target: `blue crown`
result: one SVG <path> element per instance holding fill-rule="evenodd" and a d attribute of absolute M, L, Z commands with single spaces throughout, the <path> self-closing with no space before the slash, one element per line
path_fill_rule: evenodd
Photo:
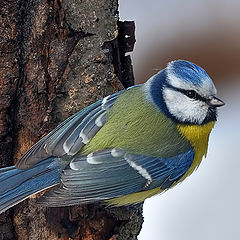
<path fill-rule="evenodd" d="M 211 79 L 208 75 L 204 69 L 197 65 L 188 61 L 184 60 L 177 60 L 169 63 L 166 69 L 168 74 L 170 75 L 171 74 L 178 78 L 195 84 L 196 85 L 201 86 L 204 82 L 206 85 L 206 81 L 207 81 L 212 84 L 212 80 Z"/>

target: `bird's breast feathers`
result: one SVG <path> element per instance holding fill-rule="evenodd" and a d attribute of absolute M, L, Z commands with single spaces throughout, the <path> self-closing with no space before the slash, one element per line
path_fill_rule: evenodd
<path fill-rule="evenodd" d="M 193 162 L 191 166 L 184 176 L 182 177 L 181 181 L 182 181 L 188 176 L 198 167 L 202 160 L 203 156 L 207 154 L 209 136 L 213 127 L 214 127 L 215 123 L 214 121 L 213 121 L 203 125 L 185 125 L 179 124 L 177 128 L 181 135 L 190 142 L 193 147 L 195 155 L 194 158 Z"/>

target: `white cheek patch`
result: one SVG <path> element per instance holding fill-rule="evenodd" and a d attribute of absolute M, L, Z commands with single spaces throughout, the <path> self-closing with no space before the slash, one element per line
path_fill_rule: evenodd
<path fill-rule="evenodd" d="M 208 112 L 208 108 L 207 104 L 199 100 L 196 100 L 188 98 L 187 96 L 182 93 L 166 87 L 166 88 L 163 89 L 163 97 L 165 101 L 167 107 L 170 113 L 180 121 L 184 122 L 185 121 L 201 124 L 204 120 L 206 117 Z"/>

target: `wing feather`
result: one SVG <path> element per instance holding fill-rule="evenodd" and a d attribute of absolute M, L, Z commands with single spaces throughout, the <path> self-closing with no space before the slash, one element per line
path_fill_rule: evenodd
<path fill-rule="evenodd" d="M 170 158 L 159 158 L 127 153 L 120 149 L 107 149 L 95 152 L 92 153 L 86 156 L 75 156 L 68 167 L 63 171 L 61 184 L 57 189 L 47 192 L 41 200 L 43 202 L 48 205 L 53 206 L 71 205 L 110 199 L 142 191 L 150 190 L 159 186 L 163 190 L 167 188 L 180 179 L 184 175 L 191 165 L 194 157 L 194 153 L 192 149 L 186 152 Z"/>
<path fill-rule="evenodd" d="M 99 130 L 103 126 L 106 121 L 106 115 L 107 111 L 111 108 L 121 92 L 119 92 L 112 95 L 108 96 L 71 116 L 63 122 L 29 149 L 19 160 L 16 165 L 16 167 L 22 169 L 30 167 L 46 158 L 53 156 L 61 157 L 67 155 L 71 156 L 76 154 Z"/>

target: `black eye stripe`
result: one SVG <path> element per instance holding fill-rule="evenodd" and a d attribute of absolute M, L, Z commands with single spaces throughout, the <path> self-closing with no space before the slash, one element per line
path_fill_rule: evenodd
<path fill-rule="evenodd" d="M 187 90 L 179 88 L 174 87 L 168 84 L 166 84 L 166 88 L 167 87 L 176 91 L 178 91 L 182 93 L 188 97 L 192 99 L 199 100 L 205 102 L 207 101 L 207 99 L 198 94 L 196 91 L 192 90 Z"/>

